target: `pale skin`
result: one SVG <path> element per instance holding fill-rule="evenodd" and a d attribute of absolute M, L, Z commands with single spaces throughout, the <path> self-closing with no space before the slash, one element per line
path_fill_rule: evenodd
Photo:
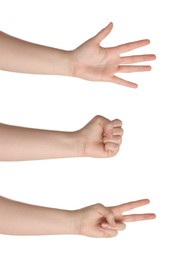
<path fill-rule="evenodd" d="M 59 75 L 76 77 L 92 81 L 98 81 L 109 82 L 134 88 L 139 85 L 121 78 L 116 74 L 134 72 L 142 72 L 151 70 L 151 66 L 147 65 L 131 65 L 142 62 L 154 60 L 156 57 L 152 54 L 148 54 L 125 56 L 122 54 L 147 45 L 151 42 L 146 39 L 107 48 L 102 47 L 101 43 L 112 30 L 113 24 L 111 23 L 97 34 L 73 50 L 68 51 L 35 44 L 14 37 L 0 31 L 0 69 L 13 72 L 38 74 Z M 122 214 L 126 211 L 145 205 L 149 203 L 147 199 L 128 203 L 113 207 L 106 207 L 100 204 L 93 205 L 82 209 L 72 211 L 40 207 L 10 200 L 0 196 L 0 234 L 25 235 L 75 234 L 96 237 L 113 237 L 117 235 L 119 230 L 125 229 L 125 222 L 129 222 L 143 220 L 147 220 L 155 218 L 155 214 L 151 213 L 127 215 Z M 122 123 L 119 119 L 110 120 L 101 116 L 96 116 L 84 127 L 74 132 L 52 131 L 26 128 L 15 126 L 0 124 L 0 161 L 34 160 L 69 157 L 89 157 L 104 158 L 111 157 L 117 154 L 121 145 L 123 132 Z"/>
<path fill-rule="evenodd" d="M 99 81 L 106 81 L 135 88 L 137 84 L 122 79 L 114 74 L 122 72 L 135 72 L 148 71 L 152 68 L 147 65 L 140 66 L 131 64 L 137 63 L 145 61 L 150 61 L 155 59 L 155 55 L 151 54 L 127 56 L 121 56 L 126 52 L 148 45 L 150 40 L 142 40 L 107 48 L 102 47 L 101 43 L 112 30 L 113 24 L 109 23 L 107 26 L 94 36 L 73 50 L 69 51 L 61 50 L 32 43 L 13 37 L 0 31 L 0 69 L 3 70 L 24 73 L 30 73 L 71 76 L 78 77 L 86 80 Z M 72 133 L 23 128 L 0 124 L 0 160 L 6 161 L 17 160 L 25 160 L 46 159 L 50 158 L 90 156 L 93 157 L 109 157 L 114 156 L 118 152 L 122 137 L 121 121 L 117 120 L 110 121 L 99 116 L 99 123 L 94 120 L 81 130 Z M 106 129 L 112 127 L 107 131 Z"/>
<path fill-rule="evenodd" d="M 119 77 L 117 73 L 143 72 L 152 70 L 150 65 L 134 65 L 132 64 L 153 60 L 156 58 L 154 54 L 150 54 L 132 55 L 124 56 L 124 53 L 146 46 L 151 42 L 147 39 L 145 39 L 116 46 L 107 48 L 101 46 L 101 42 L 106 38 L 113 28 L 113 24 L 109 23 L 108 25 L 93 37 L 88 40 L 75 49 L 69 51 L 53 48 L 32 43 L 13 37 L 2 32 L 0 32 L 0 69 L 3 70 L 24 73 L 60 75 L 76 77 L 92 81 L 102 81 L 109 82 L 134 88 L 138 86 L 136 83 L 130 82 Z"/>
<path fill-rule="evenodd" d="M 101 204 L 97 204 L 76 210 L 64 210 L 31 205 L 11 200 L 0 196 L 0 233 L 8 235 L 58 235 L 63 234 L 82 235 L 97 238 L 104 238 L 113 237 L 126 228 L 126 222 L 131 222 L 154 219 L 156 217 L 154 213 L 134 214 L 127 215 L 123 213 L 125 212 L 148 204 L 150 200 L 146 199 L 126 203 L 117 206 L 107 207 Z"/>
<path fill-rule="evenodd" d="M 53 131 L 36 129 L 26 128 L 2 124 L 0 124 L 0 161 L 12 161 L 33 160 L 72 157 L 85 157 L 106 158 L 114 156 L 118 153 L 122 140 L 123 131 L 122 127 L 122 123 L 119 119 L 111 120 L 101 116 L 96 116 L 87 124 L 79 130 L 72 132 Z"/>
<path fill-rule="evenodd" d="M 62 234 L 71 234 L 84 235 L 94 237 L 112 237 L 117 235 L 119 231 L 125 229 L 125 222 L 132 222 L 142 220 L 148 220 L 156 217 L 153 213 L 127 215 L 123 215 L 123 212 L 148 204 L 149 200 L 142 200 L 128 203 L 113 207 L 106 207 L 100 204 L 90 206 L 77 210 L 72 211 L 48 208 L 30 205 L 10 200 L 0 196 L 0 233 L 12 235 L 39 235 Z M 63 157 L 82 157 L 86 156 L 107 158 L 116 155 L 119 150 L 123 135 L 122 122 L 117 119 L 111 121 L 101 116 L 96 116 L 85 126 L 79 130 L 74 132 L 62 132 L 23 128 L 0 124 L 0 159 L 4 161 L 30 160 L 56 158 Z"/>

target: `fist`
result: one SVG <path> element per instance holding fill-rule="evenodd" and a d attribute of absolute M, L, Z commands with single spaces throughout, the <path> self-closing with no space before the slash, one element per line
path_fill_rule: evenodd
<path fill-rule="evenodd" d="M 83 155 L 86 156 L 100 158 L 105 158 L 114 156 L 118 153 L 120 146 L 122 142 L 123 129 L 122 128 L 122 122 L 118 119 L 110 120 L 101 116 L 95 116 L 87 125 L 80 130 L 81 135 L 83 142 Z"/>

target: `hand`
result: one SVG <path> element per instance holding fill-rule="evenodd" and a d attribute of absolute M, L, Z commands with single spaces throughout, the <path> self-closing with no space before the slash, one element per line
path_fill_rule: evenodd
<path fill-rule="evenodd" d="M 105 158 L 114 156 L 118 153 L 120 145 L 121 145 L 123 132 L 122 126 L 122 122 L 120 120 L 116 119 L 111 121 L 101 116 L 96 116 L 84 127 L 79 131 L 80 136 L 83 143 L 83 150 L 82 155 L 83 157 L 88 156 L 88 157 Z"/>
<path fill-rule="evenodd" d="M 101 204 L 94 205 L 75 211 L 76 215 L 77 231 L 78 234 L 87 236 L 99 238 L 106 237 L 113 237 L 117 235 L 119 230 L 120 232 L 126 228 L 125 222 L 133 222 L 137 221 L 154 219 L 156 217 L 154 213 L 141 214 L 123 215 L 123 212 L 145 205 L 149 203 L 148 199 L 141 200 L 130 202 L 118 206 L 110 207 L 106 207 Z"/>
<path fill-rule="evenodd" d="M 155 55 L 150 54 L 146 55 L 124 56 L 119 55 L 149 44 L 151 42 L 148 40 L 142 40 L 134 42 L 124 44 L 114 47 L 108 48 L 104 48 L 99 45 L 105 37 L 110 33 L 113 27 L 112 22 L 108 26 L 103 29 L 96 35 L 81 45 L 73 51 L 74 63 L 73 76 L 81 78 L 86 80 L 97 81 L 105 81 L 114 83 L 122 85 L 129 87 L 136 88 L 137 84 L 125 80 L 115 76 L 116 73 L 120 73 L 139 72 L 152 70 L 150 66 L 140 66 L 126 65 L 129 64 L 138 63 L 138 62 L 154 60 L 156 58 Z"/>

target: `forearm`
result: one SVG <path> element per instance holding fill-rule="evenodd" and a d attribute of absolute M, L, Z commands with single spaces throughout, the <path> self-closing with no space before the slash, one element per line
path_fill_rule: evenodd
<path fill-rule="evenodd" d="M 33 160 L 46 159 L 58 158 L 73 157 L 78 157 L 82 156 L 82 142 L 79 136 L 79 132 L 65 132 L 44 130 L 27 128 L 8 125 L 0 124 L 0 160 L 3 161 Z"/>
<path fill-rule="evenodd" d="M 54 48 L 44 46 L 32 43 L 13 37 L 2 32 L 0 32 L 0 69 L 3 70 L 24 73 L 43 74 L 58 75 L 73 76 L 72 51 L 66 51 Z"/>
<path fill-rule="evenodd" d="M 74 212 L 72 211 L 56 209 L 37 206 L 27 204 L 11 200 L 0 196 L 0 234 L 17 235 L 42 235 L 65 234 L 75 234 L 76 232 L 75 227 Z"/>

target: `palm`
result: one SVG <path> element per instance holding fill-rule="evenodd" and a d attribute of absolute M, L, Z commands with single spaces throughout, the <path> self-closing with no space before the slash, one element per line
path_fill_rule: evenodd
<path fill-rule="evenodd" d="M 109 53 L 110 53 L 108 50 L 103 48 L 98 45 L 94 45 L 93 43 L 93 39 L 91 39 L 85 43 L 78 48 L 77 51 L 79 53 L 77 56 L 77 60 L 79 65 L 78 68 L 77 74 L 82 78 L 87 80 L 100 81 L 109 81 L 110 76 L 114 73 L 116 66 L 110 67 L 109 65 L 113 57 L 110 57 Z"/>
<path fill-rule="evenodd" d="M 137 87 L 137 84 L 130 82 L 115 76 L 116 73 L 124 72 L 132 72 L 147 71 L 152 68 L 149 66 L 135 66 L 125 65 L 144 61 L 151 60 L 155 59 L 155 55 L 141 55 L 124 57 L 120 57 L 120 54 L 149 44 L 149 40 L 143 40 L 135 42 L 125 44 L 110 48 L 104 48 L 100 46 L 101 41 L 109 34 L 112 29 L 112 24 L 109 25 L 98 33 L 98 34 L 81 45 L 73 51 L 74 53 L 75 63 L 74 76 L 82 78 L 87 80 L 98 81 L 105 81 L 123 85 L 130 87 Z"/>

